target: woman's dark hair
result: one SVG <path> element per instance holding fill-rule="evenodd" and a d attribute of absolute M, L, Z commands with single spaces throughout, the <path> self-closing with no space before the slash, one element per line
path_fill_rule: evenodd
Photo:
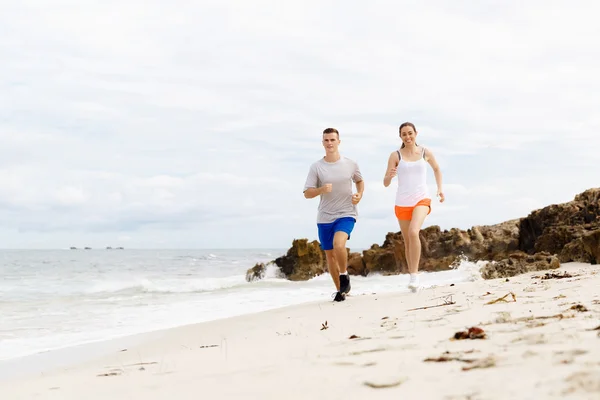
<path fill-rule="evenodd" d="M 399 135 L 403 127 L 411 126 L 415 133 L 417 132 L 416 128 L 414 124 L 410 122 L 405 122 L 401 124 L 399 128 Z M 401 148 L 404 148 L 405 146 L 404 142 L 403 144 L 402 142 Z M 415 145 L 417 145 L 418 147 L 418 145 L 415 141 Z"/>

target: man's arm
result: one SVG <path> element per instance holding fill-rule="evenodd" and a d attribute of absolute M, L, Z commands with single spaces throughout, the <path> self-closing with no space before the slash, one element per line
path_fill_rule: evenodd
<path fill-rule="evenodd" d="M 362 196 L 362 195 L 364 191 L 364 180 L 362 180 L 355 183 L 357 192 L 358 193 Z"/>
<path fill-rule="evenodd" d="M 352 197 L 352 204 L 356 205 L 357 204 L 359 203 L 362 198 L 365 186 L 361 171 L 358 165 L 358 163 L 355 163 L 355 171 L 353 177 L 354 182 L 356 187 L 357 193 L 353 194 Z"/>
<path fill-rule="evenodd" d="M 355 182 L 357 193 L 353 194 L 352 197 L 352 204 L 356 205 L 357 204 L 359 203 L 362 198 L 364 190 L 364 180 L 360 180 L 360 181 Z"/>
<path fill-rule="evenodd" d="M 320 183 L 317 171 L 314 164 L 310 167 L 304 187 L 303 195 L 307 199 L 311 199 L 325 193 L 327 184 L 319 187 L 319 183 Z"/>
<path fill-rule="evenodd" d="M 319 187 L 321 188 L 309 188 L 304 191 L 304 197 L 307 199 L 311 199 L 320 195 L 323 193 L 323 187 Z"/>

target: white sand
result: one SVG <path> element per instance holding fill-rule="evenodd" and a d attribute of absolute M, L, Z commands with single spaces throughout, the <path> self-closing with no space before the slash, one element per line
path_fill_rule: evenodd
<path fill-rule="evenodd" d="M 416 294 L 392 294 L 349 297 L 344 303 L 334 303 L 328 298 L 304 305 L 168 330 L 158 337 L 122 352 L 116 351 L 86 363 L 0 383 L 0 400 L 36 399 L 144 399 L 329 399 L 553 399 L 563 398 L 600 399 L 600 330 L 592 330 L 600 325 L 600 266 L 568 263 L 552 273 L 566 271 L 577 276 L 565 279 L 531 279 L 545 273 L 532 273 L 510 278 L 425 289 Z M 482 327 L 488 335 L 486 339 L 450 340 L 454 333 L 472 326 Z M 426 362 L 425 358 L 442 356 L 445 352 L 468 361 Z M 485 304 L 513 291 L 516 303 L 509 294 L 507 303 Z M 411 311 L 411 308 L 443 304 L 444 300 L 456 302 L 451 305 Z M 579 303 L 590 311 L 582 312 L 570 308 Z M 388 388 L 372 388 L 368 383 L 378 385 L 398 385 Z M 561 314 L 564 318 L 542 318 Z M 326 320 L 328 329 L 320 330 Z M 488 367 L 462 370 L 474 366 Z"/>

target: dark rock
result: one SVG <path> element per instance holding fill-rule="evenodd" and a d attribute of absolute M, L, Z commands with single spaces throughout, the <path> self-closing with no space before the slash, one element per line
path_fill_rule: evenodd
<path fill-rule="evenodd" d="M 257 263 L 254 267 L 249 269 L 246 274 L 246 281 L 251 282 L 262 279 L 264 278 L 266 271 L 266 267 L 264 263 Z"/>
<path fill-rule="evenodd" d="M 440 271 L 450 269 L 458 265 L 463 258 L 474 260 L 500 260 L 507 257 L 511 252 L 518 250 L 518 226 L 519 220 L 511 220 L 500 224 L 489 226 L 476 226 L 465 231 L 454 228 L 450 230 L 441 231 L 440 226 L 431 226 L 421 230 L 420 235 L 422 246 L 421 262 L 419 267 L 420 271 Z M 363 257 L 368 272 L 376 272 L 384 274 L 408 273 L 405 255 L 405 246 L 401 232 L 396 233 L 388 233 L 382 246 L 374 245 L 368 250 L 363 251 Z"/>
<path fill-rule="evenodd" d="M 500 261 L 493 261 L 486 263 L 481 270 L 481 274 L 484 279 L 492 279 L 509 277 L 533 271 L 539 271 L 543 270 L 556 269 L 560 267 L 560 263 L 557 257 L 546 252 L 537 253 L 533 256 L 523 252 L 516 252 L 511 254 L 508 258 Z"/>
<path fill-rule="evenodd" d="M 581 241 L 583 246 L 583 250 L 591 256 L 589 262 L 594 265 L 600 263 L 600 229 L 587 233 L 581 237 Z"/>
<path fill-rule="evenodd" d="M 353 275 L 357 275 L 366 276 L 368 273 L 363 258 L 360 253 L 356 252 L 352 252 L 354 253 L 349 253 L 348 264 L 348 274 Z"/>
<path fill-rule="evenodd" d="M 593 248 L 586 248 L 582 238 L 600 230 L 600 188 L 593 188 L 575 196 L 574 200 L 566 203 L 551 205 L 534 211 L 521 220 L 520 227 L 519 249 L 530 254 L 543 251 L 558 255 L 560 262 L 591 262 L 598 259 L 594 256 Z"/>
<path fill-rule="evenodd" d="M 307 280 L 319 275 L 327 271 L 325 251 L 321 250 L 319 242 L 315 240 L 309 243 L 307 239 L 295 239 L 292 244 L 286 255 L 278 258 L 274 261 L 284 275 L 292 281 Z"/>

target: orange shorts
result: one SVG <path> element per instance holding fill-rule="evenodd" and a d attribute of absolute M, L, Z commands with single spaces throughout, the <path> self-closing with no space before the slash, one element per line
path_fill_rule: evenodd
<path fill-rule="evenodd" d="M 420 206 L 425 206 L 429 207 L 428 216 L 431 211 L 431 199 L 427 198 L 420 201 L 413 206 L 408 207 L 404 206 L 395 206 L 395 214 L 398 220 L 411 220 L 413 211 L 415 207 Z"/>

